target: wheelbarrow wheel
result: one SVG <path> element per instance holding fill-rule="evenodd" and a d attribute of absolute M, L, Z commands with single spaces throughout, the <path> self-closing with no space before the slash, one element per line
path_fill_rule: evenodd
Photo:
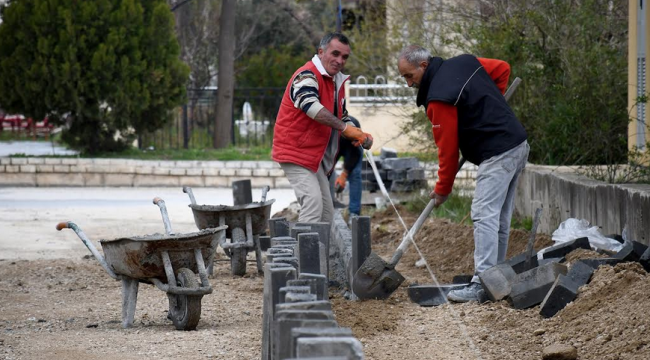
<path fill-rule="evenodd" d="M 247 248 L 242 247 L 231 249 L 231 271 L 232 275 L 243 276 L 246 272 L 246 262 Z M 244 230 L 240 228 L 234 228 L 232 231 L 232 240 L 231 238 L 233 244 L 240 243 L 244 243 L 246 240 L 246 236 Z"/>
<path fill-rule="evenodd" d="M 198 324 L 201 314 L 201 304 L 202 296 L 180 295 L 175 295 L 176 300 L 174 305 L 170 304 L 170 310 L 171 318 L 177 330 L 195 330 Z M 178 270 L 177 280 L 178 286 L 183 288 L 198 289 L 200 286 L 193 271 L 187 268 L 182 268 Z"/>

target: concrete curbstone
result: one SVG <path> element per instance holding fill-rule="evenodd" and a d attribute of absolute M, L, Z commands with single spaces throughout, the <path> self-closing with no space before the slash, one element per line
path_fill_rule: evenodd
<path fill-rule="evenodd" d="M 272 161 L 258 161 L 257 164 L 259 169 L 272 169 L 280 166 L 276 163 Z"/>
<path fill-rule="evenodd" d="M 204 175 L 204 172 L 202 168 L 187 168 L 186 170 L 185 168 L 186 174 L 186 175 L 191 176 L 200 176 Z"/>
<path fill-rule="evenodd" d="M 269 170 L 267 169 L 256 169 L 252 170 L 252 176 L 257 177 L 268 177 L 269 175 Z"/>
<path fill-rule="evenodd" d="M 62 158 L 61 160 L 61 164 L 64 165 L 77 165 L 78 163 L 78 159 L 76 158 Z"/>
<path fill-rule="evenodd" d="M 11 163 L 11 158 L 7 157 L 0 157 L 0 164 L 3 165 L 10 165 Z"/>
<path fill-rule="evenodd" d="M 516 273 L 511 266 L 505 263 L 501 263 L 486 270 L 478 275 L 481 284 L 489 299 L 494 302 L 499 301 L 507 297 L 511 294 L 513 283 L 518 275 Z"/>
<path fill-rule="evenodd" d="M 60 158 L 45 158 L 45 164 L 52 165 L 58 165 L 62 164 L 62 163 Z"/>
<path fill-rule="evenodd" d="M 216 168 L 203 168 L 202 171 L 203 175 L 208 176 L 220 176 L 220 169 Z"/>
<path fill-rule="evenodd" d="M 536 252 L 529 257 L 527 253 L 523 252 L 503 262 L 511 266 L 515 273 L 519 274 L 523 272 L 527 271 L 538 266 L 539 265 L 537 256 Z M 526 261 L 530 260 L 530 262 Z"/>
<path fill-rule="evenodd" d="M 363 345 L 355 337 L 314 337 L 312 338 L 298 338 L 296 345 L 296 356 L 309 358 L 317 356 L 343 356 L 350 360 L 364 360 Z"/>
<path fill-rule="evenodd" d="M 11 164 L 14 165 L 27 165 L 27 158 L 18 158 L 14 157 L 12 158 L 11 159 Z"/>
<path fill-rule="evenodd" d="M 20 173 L 20 166 L 18 165 L 5 165 L 5 171 L 8 173 Z"/>
<path fill-rule="evenodd" d="M 268 220 L 269 234 L 271 238 L 282 237 L 290 237 L 290 225 L 286 218 L 282 217 L 277 218 L 271 218 Z"/>
<path fill-rule="evenodd" d="M 270 236 L 265 236 L 263 235 L 258 238 L 260 246 L 261 251 L 267 251 L 270 247 Z"/>
<path fill-rule="evenodd" d="M 84 186 L 95 186 L 97 187 L 104 186 L 104 177 L 102 174 L 90 173 L 77 173 L 81 175 L 84 181 Z"/>
<path fill-rule="evenodd" d="M 569 270 L 567 276 L 560 274 L 543 300 L 540 307 L 540 315 L 546 318 L 552 317 L 577 297 L 579 288 L 588 283 L 595 269 L 582 262 L 576 262 Z"/>
<path fill-rule="evenodd" d="M 310 294 L 311 288 L 310 286 L 287 286 L 289 285 L 282 287 L 279 289 L 279 300 L 278 304 L 281 304 L 286 302 L 286 296 L 287 294 L 292 292 L 296 294 Z"/>
<path fill-rule="evenodd" d="M 285 303 L 292 303 L 307 302 L 316 301 L 318 297 L 314 294 L 308 293 L 302 293 L 288 292 L 285 296 Z"/>
<path fill-rule="evenodd" d="M 225 162 L 223 167 L 226 168 L 233 169 L 234 172 L 234 169 L 238 169 L 242 168 L 242 161 L 228 161 L 226 162 Z"/>
<path fill-rule="evenodd" d="M 152 169 L 151 174 L 156 175 L 170 175 L 170 169 L 165 167 L 155 167 L 153 168 Z M 137 171 L 136 169 L 136 173 L 140 173 Z"/>
<path fill-rule="evenodd" d="M 298 254 L 297 256 L 299 260 L 299 273 L 312 273 L 317 274 L 321 273 L 321 267 L 320 254 L 321 248 L 319 240 L 319 234 L 315 232 L 306 232 L 297 234 L 298 242 Z"/>
<path fill-rule="evenodd" d="M 324 222 L 304 223 L 298 222 L 295 226 L 306 226 L 310 228 L 312 232 L 315 232 L 319 234 L 319 251 L 320 271 L 319 273 L 329 277 L 329 253 L 331 238 L 331 224 Z"/>
<path fill-rule="evenodd" d="M 328 321 L 334 320 L 334 316 L 331 311 L 321 310 L 283 310 L 276 312 L 274 320 L 272 324 L 273 333 L 272 338 L 273 359 L 285 359 L 290 357 L 291 352 L 290 348 L 291 340 L 291 329 L 297 327 L 306 327 L 310 322 L 315 320 Z"/>
<path fill-rule="evenodd" d="M 580 248 L 590 250 L 591 248 L 587 237 L 577 238 L 577 239 L 556 245 L 550 247 L 546 249 L 543 253 L 543 258 L 545 259 L 550 258 L 563 257 L 572 251 Z"/>
<path fill-rule="evenodd" d="M 300 273 L 298 278 L 301 280 L 307 280 L 314 281 L 316 285 L 316 292 L 317 300 L 329 300 L 328 288 L 329 282 L 328 284 L 328 279 L 325 275 L 321 274 Z"/>
<path fill-rule="evenodd" d="M 272 345 L 271 332 L 273 328 L 273 321 L 275 317 L 275 307 L 279 302 L 279 289 L 285 286 L 288 280 L 296 279 L 296 272 L 295 268 L 290 267 L 285 264 L 281 264 L 265 263 L 264 268 L 263 306 L 262 337 L 262 360 L 271 360 L 273 352 Z"/>
<path fill-rule="evenodd" d="M 568 269 L 564 265 L 556 263 L 550 263 L 543 266 L 538 267 L 522 273 L 518 274 L 512 285 L 512 289 L 508 298 L 509 303 L 516 309 L 523 309 L 531 307 L 541 303 L 544 299 L 557 278 L 561 274 L 566 275 Z"/>
<path fill-rule="evenodd" d="M 301 338 L 328 337 L 351 337 L 353 336 L 352 332 L 350 328 L 330 327 L 296 327 L 291 329 L 291 333 L 290 335 L 291 341 L 289 345 L 291 352 L 291 356 L 295 356 L 296 352 L 297 340 Z"/>

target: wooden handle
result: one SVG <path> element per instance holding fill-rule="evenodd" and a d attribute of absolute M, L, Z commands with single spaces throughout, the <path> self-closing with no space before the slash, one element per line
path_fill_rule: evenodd
<path fill-rule="evenodd" d="M 56 227 L 57 230 L 60 231 L 63 229 L 68 228 L 68 223 L 66 222 L 61 222 L 57 224 Z"/>

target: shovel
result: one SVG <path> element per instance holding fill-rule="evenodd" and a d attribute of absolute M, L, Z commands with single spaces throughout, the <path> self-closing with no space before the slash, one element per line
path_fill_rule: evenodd
<path fill-rule="evenodd" d="M 377 299 L 381 300 L 386 299 L 391 296 L 394 291 L 397 290 L 405 279 L 395 268 L 409 244 L 409 241 L 413 241 L 413 237 L 419 230 L 435 206 L 435 200 L 431 199 L 428 204 L 401 242 L 389 262 L 384 261 L 380 256 L 373 252 L 371 253 L 359 268 L 352 279 L 352 292 L 360 299 Z M 504 95 L 506 101 L 508 101 L 522 80 L 517 77 L 513 82 Z M 466 159 L 461 158 L 458 168 L 459 172 Z"/>
<path fill-rule="evenodd" d="M 401 258 L 409 243 L 418 232 L 436 204 L 435 199 L 431 199 L 412 227 L 405 236 L 388 263 L 372 251 L 356 272 L 352 280 L 352 289 L 354 294 L 361 299 L 378 299 L 382 300 L 388 298 L 401 284 L 405 279 L 399 272 L 394 269 Z M 458 168 L 459 172 L 466 159 L 461 158 Z"/>

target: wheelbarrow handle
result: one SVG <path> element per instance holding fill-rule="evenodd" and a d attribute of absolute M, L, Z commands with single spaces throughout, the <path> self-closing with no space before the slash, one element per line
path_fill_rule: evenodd
<path fill-rule="evenodd" d="M 159 207 L 161 212 L 165 229 L 167 235 L 171 235 L 172 233 L 172 229 L 171 225 L 165 204 L 164 200 L 159 197 L 155 197 L 152 202 Z"/>
<path fill-rule="evenodd" d="M 183 190 L 184 193 L 187 193 L 190 198 L 191 203 L 192 205 L 196 205 L 196 201 L 192 190 L 191 188 L 187 186 L 183 186 L 182 190 Z"/>
<path fill-rule="evenodd" d="M 112 270 L 103 257 L 92 243 L 85 234 L 75 223 L 71 222 L 61 222 L 56 225 L 56 230 L 60 231 L 67 228 L 73 230 L 78 236 L 108 274 L 113 278 L 117 280 L 122 279 Z"/>

